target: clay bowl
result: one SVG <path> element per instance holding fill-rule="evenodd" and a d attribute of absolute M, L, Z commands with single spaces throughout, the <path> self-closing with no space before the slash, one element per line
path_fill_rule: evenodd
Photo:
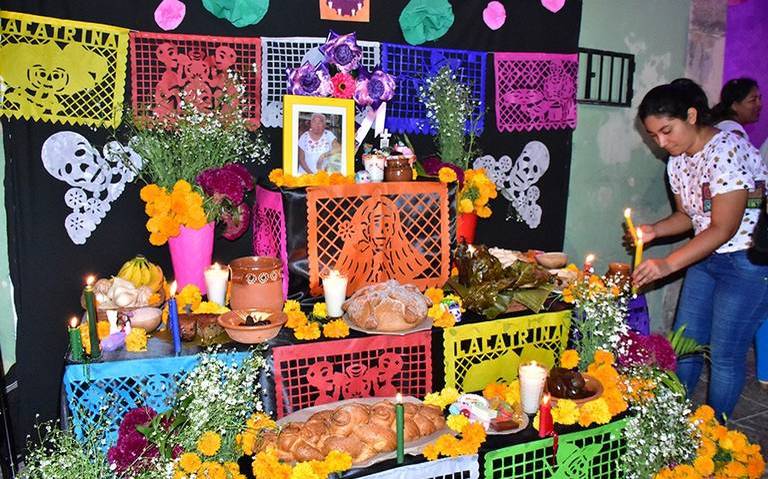
<path fill-rule="evenodd" d="M 162 311 L 160 308 L 150 307 L 142 307 L 133 310 L 125 314 L 130 318 L 132 328 L 133 327 L 143 328 L 147 333 L 153 332 L 160 324 L 162 315 Z"/>
<path fill-rule="evenodd" d="M 240 343 L 249 344 L 254 344 L 266 341 L 275 337 L 279 332 L 282 327 L 287 321 L 287 315 L 281 312 L 268 312 L 259 310 L 247 309 L 233 310 L 219 316 L 217 322 L 227 333 L 232 340 Z M 259 320 L 264 319 L 269 320 L 269 324 L 254 326 L 246 326 L 243 324 L 247 315 L 251 315 L 254 319 Z"/>
<path fill-rule="evenodd" d="M 597 399 L 603 394 L 603 385 L 594 377 L 588 374 L 582 373 L 585 383 L 585 389 L 593 394 L 581 399 L 573 399 L 571 400 L 580 406 L 587 402 Z M 556 405 L 558 399 L 564 399 L 551 395 L 551 400 L 552 406 Z M 546 387 L 545 383 L 545 392 L 548 392 Z"/>
<path fill-rule="evenodd" d="M 542 266 L 549 269 L 555 269 L 562 268 L 566 266 L 568 257 L 566 253 L 560 252 L 548 252 L 544 253 L 538 254 L 535 257 L 536 261 Z"/>

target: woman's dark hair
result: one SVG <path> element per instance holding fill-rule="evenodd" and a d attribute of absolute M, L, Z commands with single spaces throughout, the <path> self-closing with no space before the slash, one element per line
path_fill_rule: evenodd
<path fill-rule="evenodd" d="M 652 115 L 686 120 L 688 116 L 688 108 L 695 108 L 697 112 L 696 125 L 701 126 L 711 124 L 711 118 L 706 95 L 699 85 L 687 78 L 680 78 L 671 83 L 655 87 L 646 94 L 638 108 L 638 115 L 641 121 Z"/>
<path fill-rule="evenodd" d="M 732 108 L 733 103 L 741 102 L 746 98 L 753 89 L 758 87 L 757 81 L 750 78 L 743 77 L 743 78 L 732 79 L 725 83 L 720 94 L 720 102 L 712 108 L 712 115 L 716 122 L 727 120 L 732 120 L 736 118 L 736 114 Z"/>

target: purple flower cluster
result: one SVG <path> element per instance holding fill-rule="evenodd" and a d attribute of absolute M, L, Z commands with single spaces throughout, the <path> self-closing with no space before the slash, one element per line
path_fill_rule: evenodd
<path fill-rule="evenodd" d="M 626 366 L 657 366 L 663 369 L 671 371 L 675 371 L 676 367 L 676 356 L 672 347 L 668 339 L 660 334 L 653 334 L 649 336 L 644 336 L 634 331 L 630 331 L 625 338 L 624 342 L 627 346 L 627 352 L 618 358 L 619 365 Z"/>
<path fill-rule="evenodd" d="M 354 99 L 360 106 L 371 106 L 374 110 L 383 102 L 391 100 L 394 96 L 394 92 L 396 87 L 394 77 L 377 67 L 370 74 L 365 67 L 361 67 L 355 89 Z"/>
<path fill-rule="evenodd" d="M 330 79 L 330 75 L 326 65 L 322 64 L 315 67 L 309 63 L 305 63 L 299 67 L 294 69 L 288 69 L 288 93 L 295 95 L 312 96 L 329 96 L 333 90 L 333 86 Z"/>
<path fill-rule="evenodd" d="M 137 430 L 137 426 L 148 424 L 158 413 L 148 406 L 131 410 L 124 417 L 118 429 L 118 437 L 116 445 L 109 449 L 107 455 L 109 463 L 115 465 L 117 472 L 137 471 L 141 468 L 143 460 L 156 457 L 159 452 L 157 447 L 150 444 L 146 437 Z"/>
<path fill-rule="evenodd" d="M 377 67 L 371 72 L 361 65 L 363 50 L 357 43 L 355 32 L 342 35 L 330 31 L 326 43 L 318 48 L 324 56 L 324 61 L 316 66 L 307 62 L 297 68 L 287 69 L 287 92 L 294 95 L 348 98 L 352 97 L 359 106 L 377 109 L 381 103 L 393 99 L 396 86 L 394 77 Z M 354 80 L 354 94 L 346 92 L 348 83 L 351 85 Z M 335 88 L 330 74 L 335 72 L 337 80 Z M 344 75 L 343 85 L 338 74 Z"/>
<path fill-rule="evenodd" d="M 246 192 L 254 189 L 253 177 L 243 165 L 237 164 L 228 164 L 222 167 L 209 169 L 202 172 L 197 176 L 196 181 L 202 188 L 206 195 L 212 197 L 214 202 L 222 206 L 221 220 L 225 223 L 225 230 L 222 235 L 227 239 L 232 240 L 239 238 L 248 228 L 250 217 L 250 210 L 244 202 Z"/>
<path fill-rule="evenodd" d="M 330 31 L 325 44 L 318 49 L 325 55 L 325 62 L 334 65 L 340 71 L 344 73 L 348 73 L 359 68 L 362 57 L 362 50 L 357 44 L 355 32 L 343 35 Z"/>

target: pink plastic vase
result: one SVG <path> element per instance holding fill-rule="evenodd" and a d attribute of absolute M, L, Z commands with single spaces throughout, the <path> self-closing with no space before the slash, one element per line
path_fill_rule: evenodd
<path fill-rule="evenodd" d="M 193 284 L 199 287 L 201 294 L 206 294 L 207 290 L 204 277 L 204 272 L 211 264 L 212 258 L 214 231 L 214 221 L 197 230 L 181 226 L 179 235 L 168 240 L 176 283 L 178 292 L 187 284 Z"/>

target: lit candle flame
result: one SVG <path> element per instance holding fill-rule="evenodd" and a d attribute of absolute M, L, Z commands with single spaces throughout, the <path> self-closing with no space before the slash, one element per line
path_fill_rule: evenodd
<path fill-rule="evenodd" d="M 177 282 L 175 281 L 171 284 L 170 289 L 170 296 L 173 297 L 176 295 L 177 286 Z"/>
<path fill-rule="evenodd" d="M 216 262 L 209 268 L 215 270 L 220 270 L 221 268 L 221 266 Z"/>
<path fill-rule="evenodd" d="M 69 324 L 70 328 L 74 329 L 74 328 L 78 327 L 79 319 L 76 317 L 74 316 L 70 319 Z"/>
<path fill-rule="evenodd" d="M 626 208 L 624 211 L 624 217 L 628 219 L 631 218 L 631 210 L 630 208 Z"/>
<path fill-rule="evenodd" d="M 549 402 L 551 397 L 549 393 L 545 393 L 543 396 L 542 401 L 544 405 L 547 405 Z"/>
<path fill-rule="evenodd" d="M 588 254 L 585 259 L 585 263 L 590 265 L 594 262 L 596 258 L 594 254 Z"/>
<path fill-rule="evenodd" d="M 87 286 L 92 286 L 95 281 L 95 277 L 92 275 L 91 275 L 87 277 L 86 282 Z"/>
<path fill-rule="evenodd" d="M 402 403 L 402 397 L 401 393 L 398 392 L 396 395 L 396 402 L 398 403 Z"/>

